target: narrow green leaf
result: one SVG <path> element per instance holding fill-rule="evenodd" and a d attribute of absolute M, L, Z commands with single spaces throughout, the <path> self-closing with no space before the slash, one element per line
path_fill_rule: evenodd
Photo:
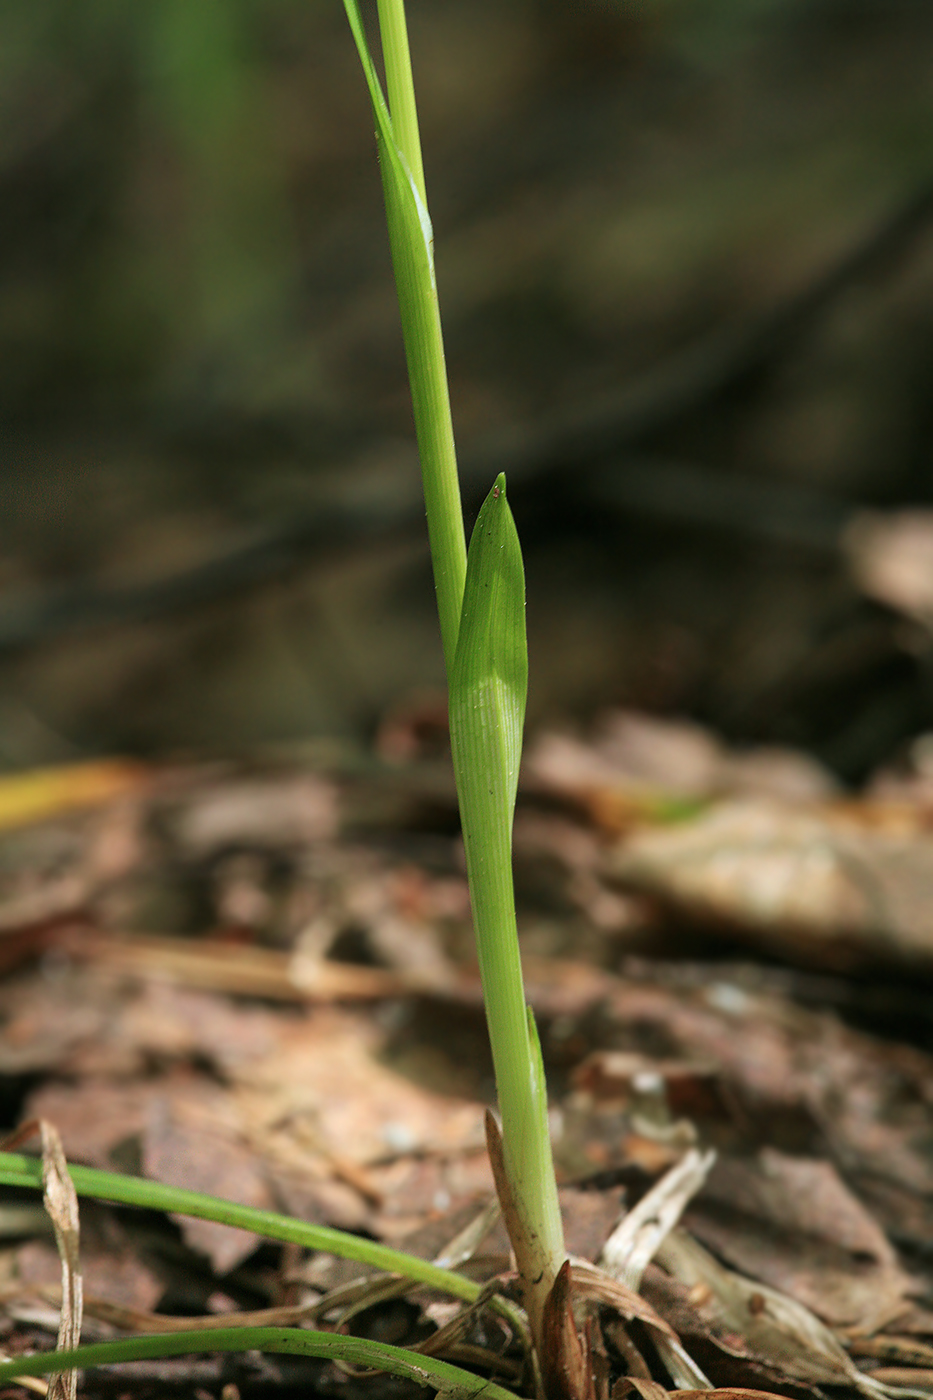
<path fill-rule="evenodd" d="M 396 139 L 389 110 L 375 66 L 370 53 L 357 0 L 344 0 L 345 9 L 363 69 L 377 127 L 377 137 L 381 158 L 390 166 L 393 182 L 408 219 L 413 215 L 421 232 L 422 241 L 430 268 L 429 275 L 433 283 L 433 232 L 425 201 Z"/>
<path fill-rule="evenodd" d="M 475 1301 L 482 1289 L 475 1281 L 384 1245 L 333 1228 L 302 1221 L 267 1210 L 241 1205 L 197 1192 L 139 1178 L 71 1164 L 68 1169 L 78 1194 L 116 1203 L 192 1216 L 246 1229 L 265 1237 L 299 1244 L 430 1285 L 469 1302 Z M 40 1160 L 21 1154 L 0 1152 L 0 1184 L 42 1190 L 42 1169 Z"/>
<path fill-rule="evenodd" d="M 441 632 L 448 677 L 453 664 L 462 602 L 466 553 L 444 351 L 434 269 L 433 233 L 426 203 L 396 137 L 390 113 L 368 46 L 357 0 L 343 0 L 366 80 L 376 125 L 376 135 L 419 452 Z M 386 64 L 408 64 L 408 48 L 399 40 L 400 24 L 395 24 L 386 51 Z M 392 82 L 397 91 L 406 91 L 411 78 L 406 73 L 406 82 Z M 417 141 L 417 129 L 408 122 L 408 142 Z M 390 7 L 403 24 L 401 0 Z"/>
<path fill-rule="evenodd" d="M 451 738 L 479 960 L 502 1120 L 503 1158 L 519 1228 L 512 1241 L 522 1276 L 532 1325 L 538 1332 L 545 1297 L 565 1256 L 548 1130 L 546 1094 L 537 1038 L 525 1002 L 515 915 L 511 844 L 527 689 L 524 574 L 519 541 L 507 500 L 504 474 L 500 475 L 479 512 L 469 547 L 463 609 L 450 689 Z"/>
<path fill-rule="evenodd" d="M 388 222 L 420 453 L 433 566 L 450 692 L 451 737 L 481 974 L 502 1119 L 502 1164 L 514 1202 L 512 1239 L 524 1285 L 526 1304 L 538 1347 L 542 1340 L 544 1303 L 565 1255 L 548 1130 L 546 1095 L 536 1033 L 526 1011 L 515 916 L 511 844 L 527 686 L 523 565 L 501 475 L 482 507 L 466 557 L 433 264 L 433 251 L 421 181 L 420 148 L 402 0 L 377 0 L 392 112 L 388 110 L 368 48 L 356 0 L 343 0 L 366 75 L 376 121 Z"/>
<path fill-rule="evenodd" d="M 478 514 L 470 544 L 459 638 L 451 686 L 451 704 L 458 707 L 458 730 L 483 746 L 483 754 L 489 758 L 486 775 L 492 785 L 490 814 L 504 818 L 509 836 L 517 789 L 528 681 L 524 570 L 517 530 L 507 501 L 505 476 L 500 473 Z M 481 797 L 483 822 L 488 805 Z"/>
<path fill-rule="evenodd" d="M 528 1061 L 525 1007 L 515 921 L 511 855 L 511 837 L 527 688 L 527 660 L 524 612 L 524 582 L 520 545 L 506 497 L 504 476 L 500 475 L 479 512 L 470 543 L 460 631 L 450 687 L 450 722 L 453 757 L 480 964 L 500 1094 L 508 1094 L 509 1065 Z M 509 1116 L 502 1100 L 503 1119 Z"/>
<path fill-rule="evenodd" d="M 379 24 L 383 50 L 390 108 L 397 145 L 423 202 L 427 203 L 414 87 L 404 6 L 404 0 L 378 0 Z"/>
<path fill-rule="evenodd" d="M 268 1328 L 236 1328 L 140 1337 L 89 1345 L 67 1352 L 49 1352 L 0 1364 L 0 1385 L 22 1376 L 37 1376 L 69 1370 L 196 1353 L 261 1351 L 318 1357 L 389 1372 L 452 1397 L 482 1396 L 484 1400 L 515 1400 L 514 1394 L 486 1379 L 429 1356 L 364 1339 L 303 1329 Z"/>

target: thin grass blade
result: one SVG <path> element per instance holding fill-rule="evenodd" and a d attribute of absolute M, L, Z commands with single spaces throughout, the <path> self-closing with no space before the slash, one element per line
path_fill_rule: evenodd
<path fill-rule="evenodd" d="M 50 1374 L 72 1369 L 207 1352 L 243 1352 L 251 1350 L 318 1357 L 388 1372 L 432 1389 L 445 1396 L 482 1396 L 484 1400 L 515 1400 L 514 1394 L 493 1382 L 432 1357 L 364 1339 L 303 1329 L 271 1328 L 235 1328 L 207 1333 L 193 1332 L 142 1337 L 90 1345 L 65 1352 L 50 1352 L 0 1364 L 0 1386 L 18 1377 Z"/>
<path fill-rule="evenodd" d="M 343 0 L 362 66 L 373 110 L 392 255 L 410 383 L 444 653 L 449 677 L 454 659 L 464 584 L 466 552 L 446 369 L 435 276 L 432 226 L 421 190 L 396 137 L 391 116 L 368 45 L 357 0 Z M 394 35 L 385 55 L 387 63 L 408 63 L 408 51 Z M 390 7 L 404 19 L 400 0 Z"/>
<path fill-rule="evenodd" d="M 69 1173 L 78 1195 L 143 1208 L 184 1214 L 246 1229 L 264 1237 L 295 1243 L 427 1284 L 472 1303 L 481 1293 L 481 1286 L 474 1281 L 377 1242 L 331 1228 L 291 1218 L 272 1211 L 241 1205 L 204 1194 L 128 1175 L 80 1166 L 69 1166 Z M 0 1184 L 43 1190 L 42 1163 L 35 1158 L 16 1153 L 0 1152 Z"/>

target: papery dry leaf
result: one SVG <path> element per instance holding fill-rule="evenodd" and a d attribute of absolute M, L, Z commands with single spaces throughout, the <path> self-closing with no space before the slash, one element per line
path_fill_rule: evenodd
<path fill-rule="evenodd" d="M 166 1282 L 146 1265 L 131 1233 L 124 1239 L 112 1216 L 108 1216 L 106 1230 L 95 1240 L 94 1223 L 101 1218 L 91 1213 L 89 1230 L 85 1222 L 81 1243 L 84 1310 L 86 1316 L 96 1316 L 91 1303 L 92 1298 L 115 1298 L 123 1308 L 141 1313 L 151 1310 L 165 1291 Z M 5 1296 L 27 1297 L 34 1295 L 61 1305 L 60 1263 L 56 1252 L 43 1240 L 28 1240 L 16 1249 L 17 1289 L 15 1295 L 12 1286 Z"/>
<path fill-rule="evenodd" d="M 798 1303 L 766 1285 L 744 1278 L 723 1266 L 690 1236 L 679 1230 L 671 1233 L 657 1252 L 658 1263 L 695 1294 L 698 1314 L 706 1319 L 719 1347 L 757 1358 L 789 1380 L 821 1385 L 853 1386 L 874 1400 L 885 1394 L 884 1390 L 858 1369 L 835 1336 L 815 1315 Z"/>
<path fill-rule="evenodd" d="M 740 1387 L 718 1387 L 708 1390 L 677 1390 L 669 1393 L 678 1400 L 779 1400 L 779 1397 L 770 1392 Z"/>
<path fill-rule="evenodd" d="M 612 1400 L 622 1400 L 634 1390 L 644 1400 L 787 1400 L 771 1392 L 739 1387 L 719 1387 L 695 1390 L 683 1389 L 667 1390 L 654 1381 L 647 1381 L 633 1377 L 623 1377 L 616 1384 L 612 1393 Z"/>
<path fill-rule="evenodd" d="M 42 1149 L 43 1201 L 53 1228 L 61 1269 L 60 1320 L 56 1350 L 71 1350 L 79 1345 L 82 1320 L 82 1283 L 79 1254 L 80 1229 L 77 1196 L 69 1174 L 60 1138 L 54 1126 L 45 1120 L 32 1120 L 22 1125 L 2 1143 L 5 1150 L 25 1142 L 38 1130 Z M 77 1371 L 56 1374 L 49 1383 L 48 1393 L 52 1400 L 77 1400 Z"/>
<path fill-rule="evenodd" d="M 609 865 L 612 874 L 634 890 L 654 894 L 686 916 L 725 925 L 753 941 L 809 963 L 842 968 L 885 961 L 933 966 L 933 837 L 925 833 L 874 829 L 850 812 L 805 810 L 762 801 L 724 802 L 696 818 L 673 827 L 639 832 L 618 848 Z"/>
<path fill-rule="evenodd" d="M 581 1302 L 597 1304 L 613 1309 L 630 1321 L 636 1319 L 647 1327 L 653 1336 L 664 1335 L 676 1340 L 676 1335 L 668 1323 L 663 1319 L 646 1299 L 598 1267 L 579 1261 L 573 1261 L 571 1274 L 574 1290 L 574 1297 Z"/>
<path fill-rule="evenodd" d="M 652 1385 L 660 1384 L 651 1380 L 651 1371 L 642 1353 L 635 1343 L 622 1319 L 618 1317 L 605 1316 L 602 1325 L 603 1336 L 612 1344 L 618 1354 L 622 1357 L 626 1370 L 626 1377 L 648 1382 Z M 663 1394 L 667 1393 L 659 1386 Z"/>
<path fill-rule="evenodd" d="M 829 799 L 838 789 L 832 775 L 811 756 L 797 750 L 773 746 L 730 752 L 717 737 L 696 723 L 619 710 L 602 716 L 589 742 L 556 732 L 542 734 L 530 749 L 525 766 L 531 780 L 582 805 L 599 827 L 617 833 L 682 817 L 685 803 L 695 804 L 733 793 L 800 803 Z"/>
<path fill-rule="evenodd" d="M 214 1125 L 204 1121 L 212 1106 L 222 1111 L 228 1106 L 205 1086 L 204 1094 L 170 1100 L 155 1098 L 151 1099 L 143 1140 L 143 1167 L 146 1176 L 169 1185 L 188 1188 L 261 1209 L 276 1208 L 258 1156 L 240 1137 L 233 1123 L 229 1132 L 219 1133 Z M 225 1274 L 255 1251 L 260 1239 L 249 1231 L 211 1221 L 179 1215 L 175 1217 L 188 1244 L 208 1256 L 217 1274 Z"/>
<path fill-rule="evenodd" d="M 61 1294 L 61 1318 L 57 1341 L 57 1350 L 73 1350 L 79 1346 L 83 1312 L 79 1246 L 80 1231 L 77 1195 L 69 1174 L 61 1140 L 55 1127 L 45 1119 L 39 1122 L 42 1150 L 43 1201 L 52 1223 L 61 1262 L 62 1279 Z M 53 1376 L 49 1390 L 50 1400 L 76 1400 L 78 1371 L 72 1370 Z"/>
<path fill-rule="evenodd" d="M 565 1186 L 559 1188 L 558 1195 L 563 1220 L 565 1245 L 570 1256 L 596 1262 L 607 1238 L 623 1214 L 625 1193 L 621 1187 L 611 1187 L 605 1190 L 597 1190 Z"/>
<path fill-rule="evenodd" d="M 57 1122 L 69 1157 L 105 1169 L 112 1169 L 111 1151 L 120 1144 L 128 1142 L 143 1132 L 148 1103 L 152 1093 L 165 1092 L 165 1084 L 135 1085 L 131 1083 L 115 1083 L 109 1080 L 86 1079 L 77 1085 L 64 1085 L 53 1080 L 42 1085 L 28 1097 L 27 1106 L 31 1113 L 52 1118 Z"/>
<path fill-rule="evenodd" d="M 849 1340 L 848 1349 L 852 1355 L 898 1362 L 924 1368 L 933 1368 L 933 1347 L 928 1343 L 923 1343 L 910 1336 L 895 1336 L 884 1334 L 872 1338 L 862 1337 L 854 1337 Z"/>
<path fill-rule="evenodd" d="M 734 1267 L 797 1299 L 830 1325 L 871 1333 L 904 1312 L 915 1283 L 899 1265 L 895 1252 L 882 1229 L 842 1181 L 831 1162 L 783 1154 L 766 1147 L 753 1159 L 721 1159 L 700 1198 L 691 1209 L 688 1227 L 699 1239 Z"/>
<path fill-rule="evenodd" d="M 599 1265 L 616 1279 L 634 1290 L 639 1288 L 645 1269 L 670 1231 L 675 1227 L 688 1203 L 704 1184 L 715 1160 L 715 1152 L 701 1153 L 693 1148 L 662 1177 L 632 1210 L 627 1213 L 605 1243 Z"/>
<path fill-rule="evenodd" d="M 555 732 L 542 735 L 528 754 L 528 771 L 539 779 L 546 779 L 550 785 L 567 790 L 601 787 L 624 787 L 634 791 L 700 796 L 716 791 L 717 776 L 724 752 L 720 743 L 707 729 L 689 721 L 673 721 L 631 711 L 618 710 L 602 716 L 591 744 Z"/>
<path fill-rule="evenodd" d="M 889 1393 L 925 1397 L 933 1395 L 933 1368 L 920 1368 L 892 1366 L 882 1366 L 873 1370 L 872 1378 L 878 1385 L 891 1389 Z"/>
<path fill-rule="evenodd" d="M 402 995 L 415 985 L 397 972 L 382 968 L 360 966 L 247 945 L 235 945 L 215 937 L 196 940 L 138 935 L 112 936 L 84 930 L 68 939 L 68 952 L 108 970 L 143 977 L 159 978 L 186 987 L 299 1003 L 345 999 L 366 1000 Z"/>
<path fill-rule="evenodd" d="M 933 511 L 915 509 L 892 512 L 861 512 L 849 524 L 843 535 L 843 548 L 857 584 L 868 596 L 878 600 L 930 627 L 933 623 Z"/>
<path fill-rule="evenodd" d="M 242 1119 L 253 1139 L 283 1168 L 299 1170 L 307 1156 L 332 1157 L 360 1167 L 412 1153 L 451 1153 L 482 1148 L 482 1110 L 477 1103 L 426 1090 L 379 1061 L 385 1035 L 370 1015 L 323 1007 L 301 1020 L 286 1024 L 279 1044 L 269 1055 L 243 1064 L 232 1072 Z"/>
<path fill-rule="evenodd" d="M 220 1195 L 246 1189 L 243 1203 L 271 1206 L 270 1184 L 294 1210 L 316 1220 L 353 1229 L 376 1229 L 396 1238 L 420 1222 L 426 1212 L 488 1191 L 490 1184 L 481 1131 L 482 1109 L 476 1102 L 428 1091 L 379 1061 L 385 1034 L 371 1016 L 359 1011 L 328 1009 L 299 1018 L 278 1018 L 270 1010 L 161 986 L 117 1007 L 104 1028 L 96 1018 L 80 1051 L 71 1053 L 83 1067 L 98 1064 L 112 1072 L 87 1074 L 76 1083 L 46 1082 L 29 1096 L 29 1111 L 60 1120 L 68 1154 L 94 1166 L 113 1167 L 113 1153 L 139 1141 L 151 1175 L 164 1179 Z M 153 1058 L 181 1062 L 166 1073 L 139 1078 Z M 224 1082 L 192 1068 L 190 1060 L 212 1061 Z M 221 1228 L 197 1236 L 242 1240 Z M 164 1129 L 150 1116 L 162 1104 Z"/>
<path fill-rule="evenodd" d="M 595 1400 L 595 1387 L 593 1371 L 589 1361 L 588 1349 L 581 1340 L 571 1304 L 573 1290 L 572 1267 L 569 1260 L 565 1260 L 545 1303 L 539 1359 L 547 1400 Z"/>
<path fill-rule="evenodd" d="M 584 1303 L 594 1303 L 613 1309 L 622 1317 L 630 1321 L 636 1319 L 647 1327 L 656 1349 L 676 1384 L 688 1381 L 698 1386 L 709 1384 L 701 1369 L 686 1352 L 675 1332 L 646 1299 L 601 1269 L 576 1260 L 573 1265 L 572 1276 L 575 1298 Z"/>
<path fill-rule="evenodd" d="M 113 1019 L 118 999 L 113 990 L 102 987 L 97 979 L 79 973 L 54 979 L 10 979 L 0 983 L 0 1073 L 8 1075 L 36 1075 L 41 1071 L 62 1072 L 72 1067 L 83 1045 L 92 1041 L 103 1042 Z"/>
<path fill-rule="evenodd" d="M 832 1158 L 846 1163 L 847 1173 L 887 1228 L 933 1244 L 933 1232 L 927 1200 L 933 1192 L 933 1162 L 929 1150 L 930 1107 L 933 1100 L 933 1056 L 903 1044 L 892 1044 L 842 1024 L 835 1013 L 805 1009 L 776 994 L 754 989 L 742 976 L 723 970 L 711 981 L 708 973 L 685 988 L 667 987 L 655 981 L 606 984 L 601 1014 L 613 1028 L 638 1027 L 638 1041 L 693 1060 L 718 1064 L 723 1106 L 731 1108 L 731 1132 L 748 1150 L 755 1150 L 762 1140 L 780 1142 L 813 1157 L 829 1148 Z"/>
<path fill-rule="evenodd" d="M 85 1293 L 83 1299 L 85 1314 L 123 1331 L 152 1334 L 189 1331 L 219 1330 L 231 1327 L 292 1326 L 308 1319 L 320 1305 L 316 1300 L 300 1304 L 239 1312 L 235 1311 L 211 1313 L 200 1316 L 152 1313 L 96 1294 Z M 15 1300 L 37 1297 L 57 1307 L 61 1306 L 62 1288 L 23 1285 L 0 1292 L 0 1300 L 6 1308 Z"/>
<path fill-rule="evenodd" d="M 646 1377 L 634 1376 L 624 1376 L 619 1379 L 613 1387 L 611 1394 L 611 1400 L 623 1400 L 633 1393 L 641 1397 L 641 1400 L 669 1400 L 671 1393 L 658 1382 Z"/>
<path fill-rule="evenodd" d="M 336 833 L 338 820 L 336 787 L 332 782 L 314 772 L 243 779 L 230 778 L 191 794 L 180 806 L 175 819 L 176 830 L 185 849 L 200 856 L 225 848 L 247 846 L 262 849 L 300 847 L 332 837 Z"/>

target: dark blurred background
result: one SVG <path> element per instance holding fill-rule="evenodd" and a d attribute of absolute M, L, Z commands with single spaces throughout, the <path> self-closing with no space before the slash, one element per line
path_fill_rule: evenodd
<path fill-rule="evenodd" d="M 852 560 L 866 513 L 930 506 L 933 408 L 933 5 L 904 0 L 410 0 L 410 21 L 466 505 L 471 516 L 498 470 L 506 470 L 528 566 L 532 722 L 582 723 L 609 704 L 695 718 L 736 742 L 802 745 L 853 783 L 905 750 L 930 724 L 929 620 L 865 593 Z M 427 710 L 443 680 L 403 362 L 366 93 L 340 0 L 13 0 L 0 9 L 0 766 L 17 767 L 98 753 L 235 753 L 329 737 L 365 747 L 393 712 Z"/>

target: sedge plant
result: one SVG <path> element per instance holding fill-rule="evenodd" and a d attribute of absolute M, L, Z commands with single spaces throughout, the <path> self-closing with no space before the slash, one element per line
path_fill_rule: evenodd
<path fill-rule="evenodd" d="M 464 566 L 464 531 L 428 210 L 403 0 L 377 0 L 388 100 L 382 90 L 368 46 L 357 0 L 343 0 L 366 78 L 375 121 L 390 241 L 411 390 L 449 692 L 450 732 L 478 954 L 502 1123 L 503 1201 L 533 1334 L 541 1350 L 545 1305 L 565 1256 L 549 1134 L 543 1066 L 532 1014 L 525 1001 L 516 924 L 511 843 L 527 688 L 524 572 L 518 539 L 501 474 L 480 509 Z"/>
<path fill-rule="evenodd" d="M 484 1400 L 515 1400 L 512 1394 L 493 1382 L 426 1354 L 329 1331 L 277 1326 L 243 1326 L 140 1336 L 79 1347 L 72 1352 L 51 1351 L 0 1363 L 0 1385 L 27 1376 L 38 1376 L 88 1367 L 202 1352 L 258 1350 L 308 1356 L 389 1372 L 454 1397 L 483 1396 Z M 428 1285 L 469 1305 L 480 1302 L 482 1285 L 452 1270 L 352 1234 L 260 1209 L 126 1175 L 73 1165 L 69 1171 L 77 1195 L 118 1204 L 183 1214 L 249 1230 L 264 1237 L 330 1253 L 417 1284 Z M 43 1190 L 42 1162 L 32 1156 L 0 1151 L 0 1185 Z M 504 1300 L 489 1300 L 511 1322 L 510 1309 Z"/>
<path fill-rule="evenodd" d="M 524 571 L 503 475 L 496 479 L 479 513 L 467 552 L 464 529 L 414 90 L 403 0 L 377 0 L 387 91 L 382 88 L 356 0 L 343 0 L 372 104 L 421 468 L 442 643 L 448 680 L 451 741 L 479 961 L 501 1118 L 501 1161 L 498 1134 L 493 1131 L 494 1170 L 520 1275 L 533 1343 L 542 1354 L 547 1300 L 566 1258 L 549 1135 L 543 1064 L 534 1020 L 525 998 L 516 926 L 511 845 L 527 687 Z M 504 1389 L 423 1354 L 305 1328 L 237 1328 L 141 1337 L 0 1363 L 0 1384 L 19 1376 L 196 1351 L 262 1349 L 328 1357 L 405 1375 L 442 1392 L 504 1400 Z M 481 1286 L 460 1274 L 343 1232 L 123 1175 L 76 1167 L 70 1169 L 78 1195 L 207 1218 L 332 1253 L 442 1290 L 470 1304 L 480 1299 Z M 33 1157 L 0 1152 L 0 1184 L 41 1188 L 41 1166 Z"/>

